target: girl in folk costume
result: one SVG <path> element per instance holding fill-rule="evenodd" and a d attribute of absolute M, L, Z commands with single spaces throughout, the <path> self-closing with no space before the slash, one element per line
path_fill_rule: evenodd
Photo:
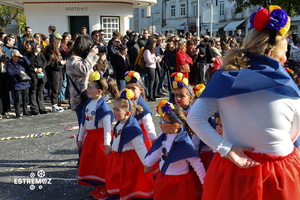
<path fill-rule="evenodd" d="M 153 193 L 153 187 L 154 181 L 151 173 L 144 173 L 144 158 L 147 152 L 143 137 L 143 133 L 135 117 L 134 116 L 135 112 L 142 112 L 142 107 L 136 105 L 132 100 L 134 97 L 133 91 L 126 88 L 121 91 L 120 97 L 115 100 L 113 108 L 114 116 L 117 122 L 116 126 L 114 128 L 114 138 L 112 142 L 112 152 L 109 158 L 106 174 L 106 183 L 110 199 L 122 199 L 126 200 L 131 199 L 152 199 Z"/>
<path fill-rule="evenodd" d="M 271 5 L 267 8 L 261 8 L 256 12 L 252 14 L 250 19 L 251 29 L 243 40 L 243 47 L 228 50 L 224 59 L 224 69 L 216 71 L 198 100 L 194 104 L 187 118 L 189 125 L 201 139 L 216 152 L 208 170 L 203 191 L 203 200 L 222 200 L 253 199 L 257 200 L 274 199 L 300 199 L 300 156 L 293 143 L 300 134 L 300 91 L 282 65 L 286 62 L 287 43 L 286 39 L 290 25 L 290 19 L 285 11 L 278 6 Z M 218 134 L 208 123 L 206 119 L 218 111 L 223 123 L 223 135 Z"/>
<path fill-rule="evenodd" d="M 191 107 L 191 103 L 193 99 L 194 95 L 191 89 L 190 88 L 188 79 L 183 75 L 185 74 L 178 72 L 176 72 L 171 74 L 171 81 L 173 86 L 173 90 L 172 92 L 174 95 L 174 103 L 175 103 L 183 109 L 186 114 L 188 113 Z"/>
<path fill-rule="evenodd" d="M 135 103 L 143 108 L 143 112 L 135 115 L 135 117 L 138 121 L 144 134 L 146 148 L 147 148 L 148 151 L 154 142 L 155 142 L 156 138 L 156 133 L 154 124 L 152 118 L 152 114 L 150 109 L 144 99 L 144 90 L 145 92 L 143 85 L 141 81 L 140 75 L 138 72 L 134 71 L 127 71 L 125 74 L 125 79 L 127 83 L 127 88 L 132 90 L 134 94 L 134 99 Z"/>
<path fill-rule="evenodd" d="M 194 94 L 190 88 L 188 84 L 188 80 L 184 77 L 182 73 L 173 73 L 171 76 L 171 82 L 172 80 L 174 99 L 175 103 L 183 109 L 187 116 L 192 106 L 192 102 L 194 98 Z M 207 146 L 204 142 L 200 140 L 198 136 L 193 133 L 192 131 L 190 136 L 194 145 L 196 150 L 197 150 L 205 169 L 206 170 L 207 170 L 212 158 L 213 154 L 213 152 L 211 148 Z M 197 187 L 197 198 L 201 200 L 202 190 L 199 180 L 195 173 L 192 171 L 193 176 Z M 214 122 L 213 119 L 208 119 L 209 121 Z M 214 123 L 212 123 L 212 126 L 214 126 Z"/>
<path fill-rule="evenodd" d="M 87 90 L 89 99 L 86 102 L 82 111 L 82 120 L 79 133 L 78 142 L 78 149 L 81 150 L 81 154 L 78 172 L 78 184 L 93 186 L 97 189 L 89 193 L 97 199 L 106 199 L 108 195 L 105 184 L 105 175 L 108 158 L 108 153 L 110 152 L 111 132 L 111 124 L 113 120 L 113 114 L 108 105 L 104 99 L 103 94 L 104 87 L 106 80 L 102 78 L 97 70 L 90 75 L 90 82 Z"/>
<path fill-rule="evenodd" d="M 160 172 L 156 178 L 154 186 L 154 200 L 180 200 L 184 199 L 189 200 L 193 200 L 197 199 L 197 189 L 190 171 L 189 164 L 194 168 L 202 184 L 204 183 L 205 170 L 196 150 L 188 134 L 186 127 L 185 114 L 181 108 L 170 103 L 166 100 L 162 100 L 158 103 L 157 110 L 161 117 L 160 126 L 162 130 L 162 134 L 158 138 L 149 151 L 145 160 L 145 166 L 144 170 L 146 173 L 152 170 L 151 167 L 155 162 L 161 159 L 160 166 Z"/>
<path fill-rule="evenodd" d="M 208 146 L 195 134 L 192 137 L 193 142 L 195 146 L 199 153 L 200 158 L 203 163 L 206 170 L 208 170 L 209 164 L 210 164 L 214 154 L 212 149 Z M 193 88 L 194 98 L 192 103 L 191 106 L 192 108 L 193 103 L 198 99 L 204 90 L 205 89 L 205 85 L 203 84 L 198 84 Z M 209 125 L 210 124 L 215 130 L 216 128 L 216 121 L 214 115 L 208 118 Z M 219 119 L 218 122 L 220 119 L 219 117 Z"/>

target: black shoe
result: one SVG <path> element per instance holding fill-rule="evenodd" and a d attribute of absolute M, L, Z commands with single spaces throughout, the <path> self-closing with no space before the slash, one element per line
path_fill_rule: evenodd
<path fill-rule="evenodd" d="M 39 113 L 35 111 L 31 111 L 31 114 L 34 115 L 38 115 Z"/>
<path fill-rule="evenodd" d="M 40 114 L 47 114 L 49 112 L 45 110 L 40 110 Z"/>
<path fill-rule="evenodd" d="M 154 98 L 148 98 L 148 101 L 156 101 L 156 99 Z"/>
<path fill-rule="evenodd" d="M 158 95 L 156 95 L 155 98 L 161 98 L 163 96 L 160 94 Z"/>
<path fill-rule="evenodd" d="M 32 116 L 32 115 L 27 112 L 26 112 L 22 114 L 24 115 L 22 116 L 29 116 L 27 117 Z"/>

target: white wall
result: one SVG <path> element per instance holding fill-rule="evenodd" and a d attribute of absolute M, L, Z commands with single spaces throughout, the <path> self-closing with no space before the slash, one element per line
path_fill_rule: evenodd
<path fill-rule="evenodd" d="M 120 16 L 120 30 L 123 35 L 129 27 L 129 22 L 128 17 L 132 17 L 132 10 L 133 6 L 128 4 L 117 4 L 107 3 L 109 4 L 101 3 L 97 4 L 95 3 L 77 4 L 71 3 L 69 4 L 48 4 L 44 5 L 40 4 L 25 4 L 24 9 L 26 17 L 27 25 L 33 29 L 33 33 L 40 32 L 48 36 L 48 26 L 53 25 L 57 27 L 57 32 L 62 33 L 69 30 L 68 16 L 90 16 L 89 18 L 90 30 L 100 29 L 100 16 Z"/>

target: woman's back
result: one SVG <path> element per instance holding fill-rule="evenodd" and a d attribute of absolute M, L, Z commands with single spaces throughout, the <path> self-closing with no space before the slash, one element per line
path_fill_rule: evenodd
<path fill-rule="evenodd" d="M 286 155 L 292 152 L 293 148 L 293 144 L 291 138 L 295 139 L 296 135 L 299 131 L 299 126 L 300 100 L 299 98 L 285 98 L 281 95 L 265 90 L 258 91 L 224 98 L 218 100 L 220 114 L 222 117 L 224 138 L 233 144 L 237 145 L 254 147 L 255 151 L 271 155 Z M 226 125 L 230 123 L 230 127 Z"/>

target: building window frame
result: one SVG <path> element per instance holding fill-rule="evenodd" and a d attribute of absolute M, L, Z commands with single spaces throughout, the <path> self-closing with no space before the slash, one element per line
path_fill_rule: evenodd
<path fill-rule="evenodd" d="M 145 18 L 145 9 L 141 9 L 141 18 Z"/>
<path fill-rule="evenodd" d="M 221 16 L 225 15 L 225 6 L 224 2 L 220 2 L 220 14 Z"/>
<path fill-rule="evenodd" d="M 182 17 L 186 16 L 186 4 L 185 3 L 181 3 L 180 6 L 180 16 Z"/>
<path fill-rule="evenodd" d="M 176 5 L 171 5 L 170 8 L 170 16 L 172 17 L 176 17 Z"/>
<path fill-rule="evenodd" d="M 110 40 L 112 38 L 114 30 L 120 31 L 120 17 L 116 16 L 100 16 L 101 25 L 101 29 L 104 30 L 105 34 L 104 40 Z"/>

